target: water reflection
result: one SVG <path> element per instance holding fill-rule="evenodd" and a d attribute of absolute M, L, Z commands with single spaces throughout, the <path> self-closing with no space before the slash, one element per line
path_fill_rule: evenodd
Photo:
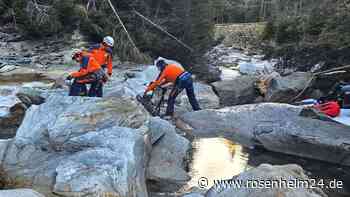
<path fill-rule="evenodd" d="M 213 185 L 214 180 L 226 179 L 230 179 L 234 176 L 239 174 L 247 170 L 248 166 L 248 158 L 249 154 L 245 152 L 243 147 L 241 145 L 235 144 L 225 139 L 221 138 L 211 138 L 209 139 L 200 139 L 194 140 L 193 145 L 193 153 L 192 162 L 190 168 L 190 173 L 192 178 L 189 184 L 190 187 L 197 186 L 198 180 L 202 177 L 206 177 L 209 181 L 209 187 Z"/>
<path fill-rule="evenodd" d="M 323 179 L 326 183 L 334 179 L 343 181 L 344 187 L 343 189 L 331 190 L 324 190 L 331 197 L 349 197 L 350 179 L 350 168 L 315 160 L 308 159 L 267 151 L 263 149 L 257 149 L 251 150 L 243 147 L 243 146 L 221 138 L 212 138 L 210 139 L 197 139 L 193 141 L 193 148 L 192 161 L 190 165 L 190 175 L 192 178 L 187 187 L 198 187 L 198 180 L 202 177 L 206 177 L 209 181 L 209 187 L 213 185 L 213 181 L 216 180 L 229 179 L 253 167 L 256 167 L 264 163 L 269 163 L 273 165 L 298 164 L 304 168 L 305 172 L 309 177 L 319 179 L 317 180 Z"/>

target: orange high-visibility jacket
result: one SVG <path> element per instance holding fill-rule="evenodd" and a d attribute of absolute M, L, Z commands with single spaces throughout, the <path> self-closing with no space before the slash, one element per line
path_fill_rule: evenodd
<path fill-rule="evenodd" d="M 109 75 L 112 75 L 113 68 L 112 61 L 112 50 L 109 48 L 104 47 L 102 44 L 98 44 L 91 47 L 90 47 L 89 51 L 93 57 L 97 60 L 102 67 L 103 68 L 107 68 L 107 71 Z"/>
<path fill-rule="evenodd" d="M 153 90 L 160 85 L 171 82 L 171 83 L 175 83 L 177 78 L 185 71 L 183 68 L 175 64 L 170 64 L 166 66 L 160 75 L 157 80 L 151 83 L 146 90 L 146 93 Z"/>
<path fill-rule="evenodd" d="M 75 78 L 78 78 L 83 77 L 89 74 L 91 74 L 101 69 L 101 65 L 99 64 L 95 58 L 88 54 L 84 54 L 82 59 L 81 62 L 79 71 L 71 73 L 71 76 Z"/>

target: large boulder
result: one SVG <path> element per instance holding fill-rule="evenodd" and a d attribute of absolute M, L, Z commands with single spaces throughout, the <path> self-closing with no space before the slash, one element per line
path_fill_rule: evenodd
<path fill-rule="evenodd" d="M 76 196 L 77 192 L 90 196 L 96 196 L 106 194 L 110 196 L 147 196 L 144 172 L 147 159 L 145 153 L 147 152 L 143 135 L 140 131 L 133 129 L 117 127 L 113 127 L 95 132 L 90 132 L 84 135 L 72 138 L 66 142 L 66 149 L 77 152 L 66 157 L 60 162 L 56 169 L 57 176 L 54 186 L 54 192 L 66 196 Z"/>
<path fill-rule="evenodd" d="M 220 107 L 220 104 L 219 97 L 216 95 L 211 86 L 201 83 L 194 83 L 194 91 L 199 104 L 202 109 L 215 109 Z M 185 112 L 188 111 L 192 111 L 192 106 L 190 105 L 185 89 L 178 97 L 177 101 L 178 99 L 177 105 L 180 109 L 181 106 L 183 108 Z"/>
<path fill-rule="evenodd" d="M 286 197 L 327 197 L 327 195 L 319 188 L 308 187 L 306 183 L 303 188 L 297 185 L 295 180 L 304 181 L 308 181 L 312 182 L 304 173 L 303 169 L 299 165 L 294 165 L 274 166 L 267 164 L 263 164 L 258 167 L 250 170 L 239 175 L 230 180 L 224 181 L 227 183 L 223 183 L 215 185 L 206 193 L 205 197 L 233 197 L 231 196 L 240 197 Z M 259 188 L 262 184 L 266 184 L 267 187 Z M 261 185 L 257 183 L 252 182 L 264 181 Z M 291 183 L 292 187 L 288 187 L 287 182 Z M 278 182 L 282 182 L 281 183 L 282 187 L 279 187 Z M 273 181 L 274 181 L 278 184 L 272 185 Z M 271 184 L 268 187 L 268 181 Z M 236 186 L 239 184 L 243 187 Z M 235 181 L 237 185 L 233 185 Z M 294 188 L 292 184 L 295 184 Z M 282 183 L 283 181 L 287 183 Z"/>
<path fill-rule="evenodd" d="M 33 69 L 22 67 L 10 65 L 5 65 L 7 66 L 0 66 L 0 82 L 27 82 L 43 80 L 49 80 L 49 77 L 44 75 L 44 73 L 36 71 Z"/>
<path fill-rule="evenodd" d="M 16 132 L 23 120 L 26 110 L 32 105 L 39 105 L 45 102 L 44 94 L 47 94 L 52 85 L 53 84 L 41 82 L 28 82 L 28 83 L 8 85 L 9 86 L 1 86 L 0 89 L 0 138 L 10 138 L 15 136 Z M 56 91 L 55 89 L 50 91 Z"/>
<path fill-rule="evenodd" d="M 257 104 L 245 105 L 215 110 L 206 110 L 183 114 L 181 120 L 193 127 L 192 134 L 197 136 L 210 137 L 222 136 L 240 142 L 249 146 L 257 145 L 262 146 L 269 150 L 298 156 L 321 160 L 344 165 L 350 165 L 350 151 L 349 147 L 350 141 L 350 127 L 334 122 L 326 121 L 300 116 L 300 114 L 303 108 L 286 104 L 269 103 Z"/>
<path fill-rule="evenodd" d="M 253 76 L 239 76 L 232 80 L 225 80 L 217 82 L 216 82 L 212 84 L 220 99 L 220 104 L 223 106 L 229 106 L 247 104 L 253 103 L 259 95 L 256 89 L 255 88 L 255 83 L 257 80 L 257 78 Z"/>
<path fill-rule="evenodd" d="M 205 73 L 204 71 L 200 72 L 203 74 L 198 75 L 198 78 L 202 81 L 209 83 L 212 83 L 221 80 L 222 70 L 220 68 L 213 64 L 209 63 L 208 63 L 204 65 L 206 65 Z M 201 68 L 202 65 L 197 66 L 200 68 Z M 203 69 L 198 69 L 201 70 Z"/>
<path fill-rule="evenodd" d="M 167 192 L 174 191 L 178 189 L 185 184 L 190 178 L 187 174 L 185 170 L 186 167 L 185 162 L 187 154 L 190 149 L 190 143 L 187 139 L 183 137 L 178 135 L 175 130 L 175 127 L 168 122 L 159 118 L 152 118 L 149 123 L 149 130 L 153 146 L 149 163 L 147 170 L 147 179 L 151 181 L 151 186 L 162 189 L 160 191 Z"/>
<path fill-rule="evenodd" d="M 31 187 L 43 193 L 47 196 L 53 196 L 52 192 L 65 196 L 74 196 L 78 195 L 89 196 L 105 195 L 114 196 L 147 196 L 145 181 L 145 167 L 148 160 L 147 148 L 149 143 L 141 128 L 148 118 L 147 113 L 134 101 L 130 99 L 119 99 L 115 98 L 105 99 L 82 97 L 69 97 L 56 95 L 49 97 L 45 103 L 39 106 L 34 105 L 28 110 L 24 120 L 14 139 L 10 144 L 4 158 L 3 167 L 8 182 L 17 187 Z"/>
<path fill-rule="evenodd" d="M 16 89 L 12 87 L 4 87 L 0 88 L 0 138 L 4 139 L 5 138 L 10 138 L 15 136 L 16 132 L 16 131 L 20 125 L 24 117 L 26 109 L 26 106 L 15 95 Z"/>
<path fill-rule="evenodd" d="M 154 66 L 148 66 L 141 72 L 135 72 L 135 77 L 127 79 L 123 85 L 125 88 L 129 88 L 127 92 L 133 96 L 135 96 L 144 92 L 149 83 L 156 79 L 159 73 L 158 69 Z"/>
<path fill-rule="evenodd" d="M 183 197 L 203 197 L 205 196 L 199 193 L 189 193 L 182 196 Z"/>
<path fill-rule="evenodd" d="M 45 98 L 42 97 L 41 92 L 34 90 L 36 89 L 26 88 L 22 88 L 16 93 L 16 97 L 27 107 L 29 108 L 32 105 L 39 105 L 45 102 Z"/>
<path fill-rule="evenodd" d="M 272 79 L 268 85 L 267 90 L 267 92 L 265 96 L 265 100 L 269 102 L 277 102 L 288 103 L 292 102 L 295 97 L 306 87 L 310 80 L 312 76 L 312 74 L 303 72 L 296 72 L 284 77 L 276 77 Z"/>
<path fill-rule="evenodd" d="M 45 197 L 45 196 L 33 190 L 29 189 L 14 189 L 10 190 L 0 190 L 0 196 L 3 197 Z"/>

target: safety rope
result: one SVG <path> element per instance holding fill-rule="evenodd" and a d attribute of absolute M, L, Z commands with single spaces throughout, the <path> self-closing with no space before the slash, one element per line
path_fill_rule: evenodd
<path fill-rule="evenodd" d="M 142 53 L 140 51 L 131 37 L 124 24 L 117 12 L 111 1 L 112 0 L 107 0 L 107 1 L 109 4 L 112 10 L 117 18 L 123 29 L 125 31 L 130 42 L 136 51 L 139 56 L 140 54 L 140 57 L 142 57 Z"/>
<path fill-rule="evenodd" d="M 146 17 L 137 11 L 135 10 L 133 10 L 134 13 L 151 24 L 155 27 L 163 32 L 175 40 L 187 49 L 192 52 L 195 50 L 189 46 L 173 35 L 167 31 L 159 25 L 156 24 Z"/>

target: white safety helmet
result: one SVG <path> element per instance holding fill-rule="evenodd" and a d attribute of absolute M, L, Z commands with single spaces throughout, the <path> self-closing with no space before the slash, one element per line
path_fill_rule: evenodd
<path fill-rule="evenodd" d="M 158 62 L 162 60 L 165 61 L 166 59 L 162 57 L 158 57 L 155 61 L 154 59 L 154 66 L 156 66 Z"/>
<path fill-rule="evenodd" d="M 174 60 L 167 59 L 163 57 L 158 57 L 154 62 L 154 66 L 156 66 L 158 62 L 162 60 L 163 61 L 167 64 L 174 64 L 184 69 L 182 65 L 178 62 Z"/>
<path fill-rule="evenodd" d="M 114 45 L 114 39 L 110 36 L 106 36 L 103 40 L 104 43 L 111 47 L 115 46 Z"/>

